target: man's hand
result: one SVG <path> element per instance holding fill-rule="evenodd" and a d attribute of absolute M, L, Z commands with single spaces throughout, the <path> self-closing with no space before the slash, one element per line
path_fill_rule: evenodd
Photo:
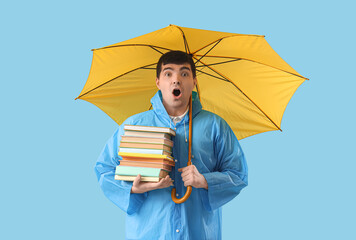
<path fill-rule="evenodd" d="M 153 190 L 158 189 L 165 188 L 171 186 L 173 186 L 171 178 L 170 178 L 168 174 L 165 178 L 163 178 L 158 182 L 141 182 L 141 175 L 137 175 L 137 176 L 134 181 L 131 189 L 131 193 L 142 193 Z"/>
<path fill-rule="evenodd" d="M 182 172 L 181 176 L 185 187 L 189 186 L 189 185 L 196 188 L 203 188 L 208 189 L 208 185 L 206 180 L 204 176 L 201 174 L 199 172 L 195 166 L 193 165 L 191 165 L 186 167 L 178 169 L 179 172 Z"/>

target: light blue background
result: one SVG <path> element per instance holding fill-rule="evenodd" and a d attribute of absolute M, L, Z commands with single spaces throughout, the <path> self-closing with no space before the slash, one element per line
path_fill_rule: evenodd
<path fill-rule="evenodd" d="M 247 157 L 249 168 L 249 186 L 236 198 L 223 208 L 223 239 L 271 239 L 275 240 L 296 239 L 356 239 L 356 231 L 351 229 L 356 226 L 355 117 L 355 7 L 351 1 L 293 1 L 131 1 L 16 1 L 0 4 L 1 43 L 0 62 L 0 113 L 0 156 L 1 160 L 0 239 L 124 239 L 124 214 L 102 194 L 93 171 L 94 164 L 102 148 L 117 126 L 111 119 L 93 105 L 81 100 L 74 101 L 83 87 L 90 69 L 92 54 L 90 50 L 132 38 L 173 24 L 187 27 L 248 34 L 265 34 L 267 40 L 277 53 L 302 75 L 310 79 L 299 88 L 287 107 L 282 123 L 283 132 L 270 132 L 251 137 L 240 142 Z"/>

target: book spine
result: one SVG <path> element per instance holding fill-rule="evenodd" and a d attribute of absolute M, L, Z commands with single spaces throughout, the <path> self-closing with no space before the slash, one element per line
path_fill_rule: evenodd
<path fill-rule="evenodd" d="M 120 152 L 135 153 L 152 154 L 156 154 L 161 155 L 166 151 L 159 149 L 154 149 L 138 148 L 121 147 L 119 149 Z M 169 153 L 168 150 L 167 152 Z"/>
<path fill-rule="evenodd" d="M 156 132 L 167 133 L 171 135 L 175 135 L 175 131 L 173 129 L 165 127 L 158 127 L 150 126 L 132 125 L 124 125 L 124 130 L 145 131 L 143 132 Z"/>
<path fill-rule="evenodd" d="M 128 136 L 122 135 L 121 138 L 121 142 L 132 143 L 141 143 L 148 144 L 146 143 L 162 144 L 166 145 L 170 147 L 173 147 L 173 141 L 169 140 L 170 139 L 160 138 L 156 138 L 142 137 Z"/>
<path fill-rule="evenodd" d="M 118 175 L 136 175 L 140 174 L 141 176 L 152 177 L 159 177 L 160 175 L 160 171 L 166 171 L 158 168 L 150 168 L 138 167 L 124 166 L 120 166 L 120 165 L 116 167 L 116 168 L 115 174 Z"/>
<path fill-rule="evenodd" d="M 120 161 L 128 162 L 145 163 L 162 164 L 164 164 L 170 166 L 175 166 L 175 162 L 173 160 L 163 159 L 146 158 L 128 157 L 122 157 L 122 160 L 119 161 L 122 162 Z"/>
<path fill-rule="evenodd" d="M 119 150 L 118 154 L 119 156 L 131 158 L 135 158 L 152 159 L 167 159 L 171 161 L 173 161 L 173 158 L 171 156 L 167 155 L 148 154 L 140 153 L 121 152 L 120 152 Z"/>
<path fill-rule="evenodd" d="M 127 176 L 119 175 L 115 175 L 115 180 L 133 181 L 135 181 L 133 180 L 137 177 L 135 176 Z M 162 178 L 156 177 L 141 177 L 141 181 L 146 182 L 160 182 L 158 181 Z"/>
<path fill-rule="evenodd" d="M 120 161 L 120 165 L 123 166 L 143 167 L 153 168 L 157 168 L 162 169 L 167 171 L 171 171 L 172 166 L 166 164 L 154 163 L 136 162 L 124 161 Z"/>
<path fill-rule="evenodd" d="M 170 135 L 166 133 L 150 132 L 144 132 L 128 130 L 125 130 L 124 132 L 124 136 L 135 137 L 133 136 L 140 137 L 145 137 L 162 138 L 170 140 L 171 138 L 171 136 Z"/>

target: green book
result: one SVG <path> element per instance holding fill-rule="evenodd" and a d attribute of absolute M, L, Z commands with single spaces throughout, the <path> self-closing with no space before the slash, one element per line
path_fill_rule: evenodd
<path fill-rule="evenodd" d="M 115 180 L 132 181 L 134 181 L 136 177 L 137 176 L 127 176 L 119 175 L 115 175 Z M 155 177 L 141 177 L 141 181 L 144 182 L 158 182 L 163 178 Z"/>
<path fill-rule="evenodd" d="M 120 166 L 120 165 L 116 167 L 115 175 L 133 176 L 137 176 L 139 174 L 143 177 L 158 177 L 162 178 L 168 175 L 169 172 L 163 169 L 157 168 L 140 167 L 124 166 Z"/>

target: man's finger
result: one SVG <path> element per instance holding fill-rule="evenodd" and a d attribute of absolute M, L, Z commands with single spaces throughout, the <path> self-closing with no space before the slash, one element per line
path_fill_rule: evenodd
<path fill-rule="evenodd" d="M 180 168 L 179 167 L 178 172 L 182 172 L 183 173 L 187 171 L 188 170 L 190 169 L 187 167 L 182 167 L 184 168 Z"/>
<path fill-rule="evenodd" d="M 183 182 L 186 182 L 191 180 L 192 178 L 193 180 L 193 176 L 189 175 L 185 176 L 182 178 Z"/>
<path fill-rule="evenodd" d="M 194 174 L 190 171 L 185 171 L 181 173 L 181 177 L 183 178 L 189 175 Z"/>
<path fill-rule="evenodd" d="M 166 183 L 168 181 L 169 177 L 168 174 L 165 178 L 161 178 L 159 182 L 157 182 L 158 185 L 162 185 Z"/>
<path fill-rule="evenodd" d="M 195 173 L 194 169 L 190 168 L 188 169 L 187 169 L 181 173 L 181 176 L 182 178 L 189 175 L 194 175 Z"/>
<path fill-rule="evenodd" d="M 184 186 L 187 187 L 188 186 L 192 186 L 193 184 L 192 180 L 190 177 L 188 180 L 187 178 L 184 182 L 183 180 L 184 184 Z"/>
<path fill-rule="evenodd" d="M 195 168 L 195 166 L 194 165 L 191 165 L 181 168 L 178 169 L 179 172 L 184 172 L 190 170 L 194 170 Z"/>
<path fill-rule="evenodd" d="M 139 173 L 134 180 L 133 185 L 136 185 L 140 183 L 141 181 L 141 176 Z"/>

